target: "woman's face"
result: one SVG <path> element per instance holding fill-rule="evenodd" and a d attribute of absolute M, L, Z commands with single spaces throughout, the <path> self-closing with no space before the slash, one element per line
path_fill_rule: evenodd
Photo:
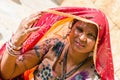
<path fill-rule="evenodd" d="M 78 52 L 81 53 L 87 53 L 93 50 L 93 48 L 94 48 L 97 36 L 97 27 L 96 26 L 92 24 L 79 21 L 77 21 L 73 26 L 71 32 L 69 36 L 70 40 L 70 44 L 73 50 Z"/>

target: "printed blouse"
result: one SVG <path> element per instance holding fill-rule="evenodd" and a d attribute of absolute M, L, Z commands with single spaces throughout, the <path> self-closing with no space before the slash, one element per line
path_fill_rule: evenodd
<path fill-rule="evenodd" d="M 76 67 L 74 68 L 70 71 L 66 73 L 66 67 L 67 51 L 68 47 L 67 44 L 68 44 L 65 40 L 61 40 L 57 38 L 52 38 L 45 40 L 46 41 L 40 43 L 40 44 L 35 46 L 34 49 L 36 53 L 36 55 L 40 58 L 40 62 L 33 74 L 34 74 L 33 80 L 100 80 L 100 78 L 95 69 L 93 63 L 92 63 L 84 69 L 84 67 L 82 71 L 81 68 L 80 70 L 81 66 L 83 66 L 91 60 L 91 58 L 90 57 L 86 59 L 82 62 Z"/>

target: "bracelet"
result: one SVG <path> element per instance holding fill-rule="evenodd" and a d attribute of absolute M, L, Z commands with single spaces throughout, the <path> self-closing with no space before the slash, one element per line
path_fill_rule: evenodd
<path fill-rule="evenodd" d="M 23 47 L 21 46 L 16 46 L 13 44 L 12 43 L 10 38 L 10 41 L 8 43 L 9 45 L 12 49 L 17 51 L 21 49 Z"/>
<path fill-rule="evenodd" d="M 21 55 L 20 51 L 17 51 L 10 47 L 10 46 L 7 42 L 6 47 L 6 48 L 10 55 L 17 57 L 17 56 Z"/>

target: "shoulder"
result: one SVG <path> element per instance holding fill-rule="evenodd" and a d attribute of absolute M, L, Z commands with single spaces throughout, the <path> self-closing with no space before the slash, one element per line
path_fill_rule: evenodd
<path fill-rule="evenodd" d="M 45 44 L 51 46 L 55 45 L 60 42 L 63 43 L 66 41 L 62 40 L 64 39 L 58 36 L 52 36 L 54 37 L 45 38 L 41 40 L 36 44 L 38 45 Z"/>

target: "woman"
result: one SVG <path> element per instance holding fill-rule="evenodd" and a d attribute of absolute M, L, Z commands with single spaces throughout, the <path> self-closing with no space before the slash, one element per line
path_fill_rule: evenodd
<path fill-rule="evenodd" d="M 3 51 L 3 57 L 1 63 L 1 76 L 5 79 L 12 79 L 25 72 L 25 71 L 34 67 L 33 71 L 29 76 L 29 80 L 31 79 L 40 80 L 88 80 L 86 79 L 95 80 L 114 80 L 114 72 L 112 58 L 110 43 L 109 32 L 109 28 L 107 20 L 104 14 L 100 11 L 96 9 L 91 8 L 71 7 L 62 7 L 60 8 L 53 8 L 47 11 L 33 15 L 23 20 L 15 33 L 12 37 L 10 41 L 6 43 L 6 47 Z M 40 38 L 44 33 L 44 38 L 43 36 L 41 40 Z M 41 26 L 39 27 L 31 27 L 33 26 Z M 70 29 L 66 30 L 66 26 Z M 67 31 L 67 33 L 64 33 L 64 30 Z M 60 28 L 64 26 L 64 29 Z M 48 21 L 43 21 L 46 19 Z M 49 18 L 47 17 L 45 16 L 49 16 Z M 62 39 L 61 35 L 63 35 Z M 39 34 L 39 37 L 35 37 L 38 36 Z M 40 40 L 40 42 L 37 41 Z M 37 24 L 36 22 L 37 19 Z M 22 49 L 21 47 L 22 44 Z"/>

